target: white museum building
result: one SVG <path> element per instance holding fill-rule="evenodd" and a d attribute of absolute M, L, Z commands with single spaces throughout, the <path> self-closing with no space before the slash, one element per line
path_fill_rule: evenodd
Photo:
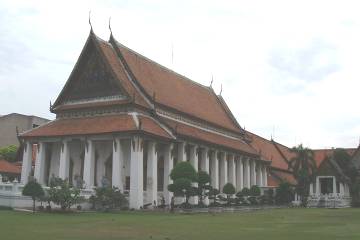
<path fill-rule="evenodd" d="M 255 185 L 267 187 L 269 161 L 261 157 L 258 152 L 251 146 L 244 130 L 238 123 L 222 97 L 214 92 L 211 86 L 203 86 L 135 52 L 116 41 L 111 33 L 109 41 L 103 41 L 91 31 L 77 63 L 54 104 L 50 106 L 50 111 L 56 114 L 56 119 L 44 125 L 21 134 L 20 138 L 24 141 L 23 161 L 20 185 L 26 184 L 32 174 L 42 185 L 47 186 L 52 176 L 67 179 L 75 185 L 81 182 L 83 194 L 90 194 L 93 188 L 107 183 L 119 188 L 128 195 L 130 208 L 138 209 L 147 204 L 158 204 L 161 197 L 168 205 L 172 196 L 167 187 L 171 180 L 169 175 L 176 162 L 189 161 L 196 170 L 202 170 L 210 173 L 212 186 L 221 190 L 226 183 L 231 182 L 238 190 Z M 35 143 L 37 150 L 34 170 L 32 170 L 32 150 Z"/>

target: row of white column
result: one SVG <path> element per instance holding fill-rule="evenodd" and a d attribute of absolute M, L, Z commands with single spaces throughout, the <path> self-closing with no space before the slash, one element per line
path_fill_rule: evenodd
<path fill-rule="evenodd" d="M 197 172 L 200 164 L 200 170 L 207 172 L 211 175 L 211 185 L 221 191 L 224 185 L 229 182 L 233 184 L 238 192 L 245 187 L 249 188 L 253 185 L 263 186 L 267 186 L 267 171 L 265 165 L 259 163 L 247 157 L 240 156 L 222 151 L 210 150 L 206 147 L 188 144 L 181 141 L 178 145 L 177 162 L 189 160 L 194 167 Z M 147 150 L 147 159 L 146 200 L 143 199 L 143 152 L 144 140 L 140 137 L 132 137 L 130 147 L 130 187 L 129 200 L 130 208 L 140 208 L 144 203 L 157 203 L 158 197 L 157 187 L 158 169 L 158 158 L 156 148 L 156 143 L 152 141 L 148 141 Z M 124 178 L 122 169 L 124 165 L 124 150 L 120 139 L 113 139 L 112 170 L 112 185 L 119 188 L 122 192 L 124 187 L 123 180 Z M 85 148 L 83 178 L 86 188 L 91 188 L 94 186 L 95 162 L 95 148 L 93 140 L 85 140 Z M 172 153 L 173 148 L 173 144 L 166 144 L 163 151 L 164 161 L 164 184 L 163 195 L 167 204 L 171 202 L 172 193 L 167 190 L 167 186 L 171 183 L 170 175 L 174 162 L 174 157 Z M 45 142 L 38 142 L 34 176 L 40 184 L 44 184 L 45 168 Z M 59 177 L 65 179 L 69 177 L 70 154 L 69 141 L 62 141 L 60 152 Z M 21 180 L 24 185 L 27 181 L 31 171 L 32 149 L 32 144 L 27 142 L 24 149 L 22 173 Z M 189 159 L 187 157 L 186 146 L 189 145 Z M 194 198 L 193 203 L 197 203 L 197 199 Z"/>
<path fill-rule="evenodd" d="M 339 195 L 342 196 L 349 196 L 349 191 L 347 183 L 339 182 L 339 189 L 337 189 L 337 184 L 336 177 L 334 176 L 317 176 L 315 182 L 315 189 L 314 188 L 314 184 L 312 183 L 310 183 L 309 193 L 310 195 L 314 195 L 314 194 L 318 196 L 321 195 L 321 184 L 320 179 L 325 178 L 332 178 L 332 193 L 335 194 L 339 192 Z M 315 192 L 313 191 L 315 190 Z"/>
<path fill-rule="evenodd" d="M 144 204 L 143 193 L 143 152 L 144 140 L 140 137 L 132 137 L 130 142 L 130 185 L 129 202 L 130 208 L 134 208 L 138 209 Z M 155 142 L 149 141 L 147 151 L 147 198 L 145 201 L 148 203 L 157 203 L 157 170 L 158 160 Z M 119 188 L 123 192 L 124 188 L 123 180 L 126 176 L 122 176 L 125 157 L 121 139 L 113 139 L 112 180 L 112 185 Z M 94 141 L 90 140 L 85 140 L 85 150 L 84 159 L 83 180 L 86 188 L 91 190 L 94 186 L 95 162 L 95 148 Z M 41 184 L 45 184 L 45 158 L 46 142 L 38 142 L 37 147 L 34 175 L 35 179 Z M 173 160 L 171 154 L 173 144 L 168 144 L 164 150 L 164 188 L 163 195 L 168 204 L 171 198 L 171 193 L 166 189 L 171 182 L 169 175 L 173 167 Z M 69 178 L 70 156 L 69 141 L 62 141 L 60 151 L 59 172 L 58 176 L 63 179 Z M 24 149 L 23 162 L 21 178 L 21 183 L 26 184 L 30 176 L 32 164 L 32 143 L 27 142 Z"/>
<path fill-rule="evenodd" d="M 245 187 L 249 188 L 254 185 L 263 186 L 267 186 L 267 171 L 266 166 L 249 157 L 241 156 L 223 151 L 213 150 L 209 151 L 208 147 L 203 147 L 189 144 L 190 147 L 189 152 L 189 160 L 196 170 L 198 170 L 198 162 L 200 157 L 200 169 L 210 174 L 212 186 L 222 191 L 223 186 L 227 183 L 232 183 L 238 191 L 239 191 Z M 186 161 L 186 143 L 178 143 L 178 161 Z M 201 147 L 201 151 L 197 150 Z M 200 152 L 200 156 L 196 153 Z"/>

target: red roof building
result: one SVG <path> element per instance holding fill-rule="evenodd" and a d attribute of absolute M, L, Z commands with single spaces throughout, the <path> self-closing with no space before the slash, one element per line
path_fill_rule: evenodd
<path fill-rule="evenodd" d="M 3 182 L 4 181 L 17 179 L 20 177 L 21 171 L 21 166 L 19 166 L 13 163 L 11 163 L 5 160 L 0 160 L 0 174 Z"/>
<path fill-rule="evenodd" d="M 222 97 L 216 94 L 210 86 L 203 86 L 149 59 L 117 42 L 113 36 L 107 42 L 99 38 L 91 31 L 72 73 L 51 108 L 51 112 L 56 113 L 56 119 L 44 125 L 21 134 L 21 138 L 25 141 L 22 174 L 22 183 L 26 183 L 31 171 L 31 145 L 37 143 L 34 177 L 41 183 L 46 185 L 52 176 L 66 178 L 74 184 L 78 183 L 81 178 L 85 183 L 85 188 L 90 188 L 108 183 L 129 192 L 130 207 L 139 208 L 145 204 L 158 202 L 158 191 L 164 196 L 168 203 L 172 194 L 166 189 L 171 180 L 168 175 L 176 162 L 185 161 L 191 162 L 195 169 L 207 171 L 211 176 L 213 186 L 221 190 L 227 182 L 233 183 L 238 190 L 255 185 L 263 187 L 267 186 L 267 168 L 272 159 L 262 158 L 254 145 L 248 143 L 245 132 L 239 125 Z"/>

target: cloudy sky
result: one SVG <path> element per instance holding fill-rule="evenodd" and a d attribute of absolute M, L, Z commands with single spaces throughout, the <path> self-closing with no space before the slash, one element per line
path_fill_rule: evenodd
<path fill-rule="evenodd" d="M 359 105 L 360 83 L 359 61 L 360 51 L 360 3 L 356 1 L 238 1 L 186 1 L 120 1 L 0 1 L 0 115 L 16 112 L 37 115 L 53 119 L 54 115 L 49 112 L 49 101 L 54 101 L 68 77 L 79 55 L 89 33 L 88 14 L 90 9 L 93 27 L 96 34 L 104 39 L 109 39 L 108 19 L 111 15 L 113 32 L 118 41 L 160 63 L 204 85 L 209 85 L 213 75 L 215 92 L 219 92 L 222 83 L 223 87 L 222 94 L 242 127 L 268 138 L 272 136 L 277 141 L 289 146 L 301 143 L 313 148 L 334 147 L 354 147 L 358 145 L 360 134 L 360 112 Z"/>

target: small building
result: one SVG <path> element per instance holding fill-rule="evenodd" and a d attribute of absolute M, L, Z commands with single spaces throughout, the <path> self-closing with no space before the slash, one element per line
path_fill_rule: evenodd
<path fill-rule="evenodd" d="M 11 163 L 5 160 L 0 159 L 0 182 L 14 181 L 15 180 L 19 181 L 20 179 L 21 169 L 21 165 L 18 165 L 14 163 Z"/>
<path fill-rule="evenodd" d="M 351 198 L 349 188 L 349 183 L 350 179 L 346 175 L 343 170 L 339 165 L 334 158 L 334 153 L 335 149 L 317 149 L 313 150 L 314 154 L 314 159 L 316 163 L 317 167 L 317 173 L 313 183 L 310 184 L 310 190 L 309 194 L 308 207 L 326 207 L 328 208 L 349 207 L 351 203 Z M 345 149 L 349 156 L 353 155 L 356 149 L 349 148 L 351 149 Z"/>
<path fill-rule="evenodd" d="M 9 114 L 0 116 L 0 148 L 5 147 L 10 145 L 14 145 L 19 146 L 19 142 L 17 136 L 17 131 L 20 132 L 26 131 L 44 124 L 50 120 L 43 118 L 31 115 L 25 115 L 17 113 L 13 113 Z"/>

